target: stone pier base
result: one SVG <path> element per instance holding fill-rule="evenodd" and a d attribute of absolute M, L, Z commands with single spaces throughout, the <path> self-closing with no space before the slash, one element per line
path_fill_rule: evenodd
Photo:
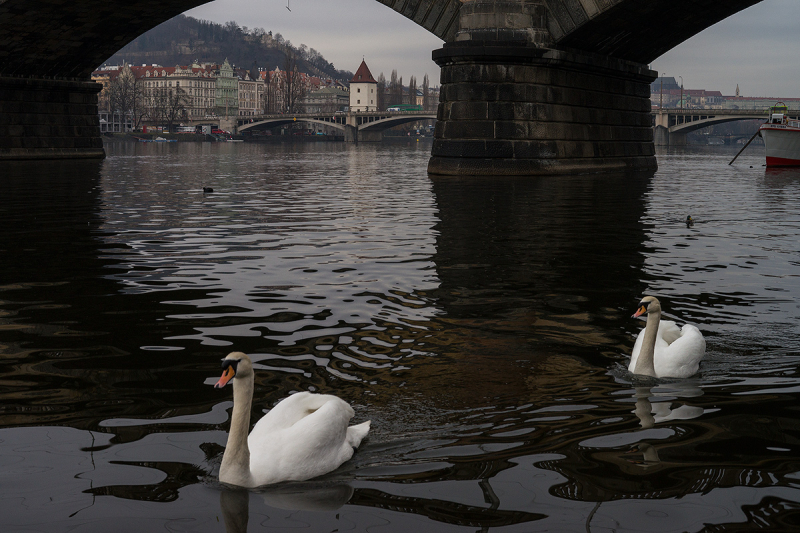
<path fill-rule="evenodd" d="M 97 96 L 102 87 L 94 82 L 48 79 L 0 77 L 0 160 L 33 159 L 99 158 L 105 157 L 99 126 Z"/>
<path fill-rule="evenodd" d="M 687 135 L 684 133 L 670 132 L 668 128 L 660 125 L 659 125 L 654 128 L 654 144 L 658 146 L 685 146 L 687 143 Z"/>
<path fill-rule="evenodd" d="M 383 139 L 383 131 L 358 130 L 355 126 L 347 125 L 344 134 L 344 141 L 358 144 L 360 142 L 381 142 Z"/>
<path fill-rule="evenodd" d="M 441 67 L 441 92 L 435 136 L 428 173 L 444 175 L 531 175 L 656 169 L 650 111 L 650 84 L 658 74 L 641 65 L 608 57 L 588 56 L 525 44 L 474 40 L 449 43 L 433 53 L 433 58 Z"/>

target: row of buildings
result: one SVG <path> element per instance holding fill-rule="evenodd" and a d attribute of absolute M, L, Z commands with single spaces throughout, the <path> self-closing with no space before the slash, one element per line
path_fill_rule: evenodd
<path fill-rule="evenodd" d="M 749 97 L 741 96 L 738 84 L 734 96 L 725 96 L 719 91 L 714 91 L 699 89 L 688 89 L 682 88 L 674 77 L 661 77 L 651 84 L 651 104 L 654 109 L 664 108 L 703 109 L 728 109 L 751 110 L 766 110 L 779 100 L 783 102 L 791 109 L 800 109 L 800 98 Z"/>
<path fill-rule="evenodd" d="M 223 118 L 236 118 L 277 113 L 334 113 L 338 111 L 378 111 L 378 84 L 363 61 L 350 83 L 307 75 L 296 70 L 286 72 L 277 67 L 273 70 L 250 70 L 235 68 L 226 60 L 221 64 L 201 63 L 197 62 L 187 66 L 166 67 L 158 65 L 140 65 L 105 66 L 92 73 L 92 79 L 104 85 L 99 100 L 101 132 L 123 132 L 138 128 L 141 124 L 174 126 L 182 122 L 214 121 Z M 418 90 L 403 92 L 403 103 L 434 108 L 438 101 L 437 89 L 432 88 L 427 96 Z"/>

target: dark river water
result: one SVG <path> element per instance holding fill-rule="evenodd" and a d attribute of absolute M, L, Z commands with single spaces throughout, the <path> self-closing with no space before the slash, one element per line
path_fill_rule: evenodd
<path fill-rule="evenodd" d="M 735 148 L 699 149 L 660 153 L 656 175 L 609 175 L 512 179 L 433 178 L 425 174 L 430 146 L 424 143 L 379 145 L 156 144 L 109 145 L 104 162 L 3 163 L 0 173 L 0 527 L 3 532 L 283 531 L 344 532 L 718 531 L 791 530 L 800 524 L 800 170 L 765 170 L 763 149 L 751 147 L 730 167 Z M 254 419 L 290 393 L 306 390 L 337 394 L 355 407 L 355 422 L 372 420 L 372 430 L 352 460 L 322 479 L 249 491 L 232 490 L 216 480 L 232 407 L 231 388 L 214 389 L 222 356 L 244 350 L 257 363 Z M 641 381 L 626 371 L 635 335 L 645 323 L 631 317 L 641 296 L 658 295 L 667 317 L 699 326 L 709 346 L 699 374 L 691 379 Z"/>

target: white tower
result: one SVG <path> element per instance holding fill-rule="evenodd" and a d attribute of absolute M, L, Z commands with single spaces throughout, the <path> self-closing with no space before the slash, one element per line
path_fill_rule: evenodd
<path fill-rule="evenodd" d="M 350 83 L 350 111 L 377 111 L 377 82 L 373 77 L 368 68 L 364 60 L 362 62 Z"/>

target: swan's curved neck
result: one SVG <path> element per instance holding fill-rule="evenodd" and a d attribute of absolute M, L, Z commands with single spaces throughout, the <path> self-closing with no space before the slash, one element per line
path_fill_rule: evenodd
<path fill-rule="evenodd" d="M 233 378 L 233 389 L 234 403 L 230 431 L 220 470 L 220 481 L 247 487 L 251 475 L 250 470 L 250 453 L 248 445 L 248 436 L 254 385 L 254 380 L 252 375 L 244 379 Z"/>
<path fill-rule="evenodd" d="M 638 359 L 635 366 L 634 373 L 653 377 L 657 377 L 654 366 L 654 353 L 661 316 L 660 310 L 648 313 L 645 333 Z"/>

